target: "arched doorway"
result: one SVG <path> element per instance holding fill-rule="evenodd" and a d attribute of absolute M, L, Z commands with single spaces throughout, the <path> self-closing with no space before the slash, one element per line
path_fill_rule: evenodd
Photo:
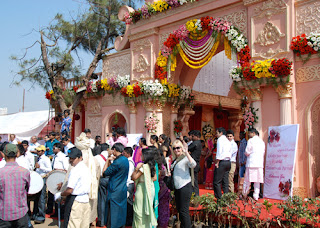
<path fill-rule="evenodd" d="M 320 195 L 320 194 L 317 190 L 316 186 L 317 182 L 316 182 L 318 177 L 320 177 L 320 121 L 320 96 L 318 96 L 312 103 L 308 112 L 307 120 L 308 130 L 308 136 L 307 140 L 308 144 L 309 166 L 309 179 L 310 193 L 311 197 L 315 197 Z"/>
<path fill-rule="evenodd" d="M 125 116 L 121 112 L 116 110 L 116 111 L 110 114 L 106 123 L 106 133 L 111 133 L 119 127 L 120 127 L 124 128 L 126 132 L 128 132 L 128 128 L 127 123 L 128 122 Z"/>

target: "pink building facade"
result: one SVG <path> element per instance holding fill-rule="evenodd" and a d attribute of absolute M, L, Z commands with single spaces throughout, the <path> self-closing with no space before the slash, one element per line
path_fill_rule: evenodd
<path fill-rule="evenodd" d="M 320 1 L 308 0 L 201 0 L 193 2 L 189 2 L 176 8 L 157 13 L 146 19 L 142 19 L 136 23 L 127 25 L 126 32 L 123 37 L 118 37 L 115 42 L 116 53 L 108 55 L 103 62 L 102 79 L 118 75 L 130 75 L 130 82 L 139 82 L 145 80 L 154 80 L 156 63 L 159 51 L 169 35 L 181 25 L 192 19 L 199 19 L 206 16 L 217 18 L 222 18 L 238 28 L 247 39 L 253 60 L 258 60 L 287 58 L 294 63 L 289 83 L 276 86 L 268 84 L 255 85 L 249 89 L 244 86 L 240 86 L 243 94 L 247 96 L 253 108 L 257 108 L 258 121 L 255 126 L 266 143 L 268 138 L 268 127 L 289 124 L 300 124 L 300 129 L 293 184 L 293 193 L 303 197 L 320 195 L 316 188 L 316 180 L 320 175 L 320 57 L 314 53 L 306 64 L 296 56 L 290 48 L 291 38 L 304 33 L 308 35 L 312 32 L 320 32 Z M 236 65 L 223 57 L 225 49 L 222 41 L 214 56 L 208 65 L 200 69 L 191 69 L 178 55 L 176 69 L 168 75 L 168 81 L 192 87 L 195 95 L 194 108 L 187 105 L 158 100 L 132 100 L 127 103 L 121 94 L 88 97 L 83 104 L 86 110 L 79 115 L 85 119 L 85 125 L 92 130 L 93 135 L 100 135 L 104 136 L 111 131 L 111 127 L 117 125 L 125 128 L 128 133 L 143 133 L 148 139 L 149 135 L 144 126 L 144 118 L 155 114 L 159 120 L 156 135 L 164 133 L 174 139 L 173 126 L 174 120 L 180 119 L 184 127 L 183 134 L 198 126 L 199 130 L 207 123 L 216 129 L 217 110 L 226 113 L 227 127 L 234 130 L 238 139 L 243 119 L 243 112 L 241 108 L 243 95 L 236 93 L 229 75 L 230 65 Z M 119 19 L 124 20 L 125 13 L 134 11 L 128 7 L 122 7 L 119 13 Z M 83 123 L 78 122 L 74 125 L 75 136 L 81 132 Z"/>

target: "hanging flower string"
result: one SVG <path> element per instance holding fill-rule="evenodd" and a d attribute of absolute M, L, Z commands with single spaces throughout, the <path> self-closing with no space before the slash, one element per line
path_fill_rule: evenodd
<path fill-rule="evenodd" d="M 174 123 L 174 132 L 175 136 L 179 136 L 183 129 L 183 126 L 181 120 L 175 120 Z"/>
<path fill-rule="evenodd" d="M 152 115 L 153 116 L 145 117 L 145 128 L 146 128 L 148 133 L 155 133 L 157 132 L 157 128 L 159 121 L 159 120 L 154 112 Z"/>
<path fill-rule="evenodd" d="M 259 109 L 255 109 L 252 107 L 248 107 L 250 108 L 246 110 L 243 116 L 244 120 L 245 127 L 245 131 L 248 131 L 246 130 L 254 128 L 254 124 L 258 122 L 258 117 L 256 113 L 256 112 L 260 110 Z"/>

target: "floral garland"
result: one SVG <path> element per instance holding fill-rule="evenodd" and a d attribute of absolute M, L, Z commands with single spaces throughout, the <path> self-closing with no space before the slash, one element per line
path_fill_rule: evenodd
<path fill-rule="evenodd" d="M 242 34 L 240 30 L 230 24 L 226 21 L 218 18 L 213 18 L 208 16 L 203 18 L 189 20 L 186 24 L 182 25 L 176 30 L 171 33 L 163 44 L 159 53 L 155 69 L 155 78 L 161 80 L 167 78 L 171 71 L 174 71 L 176 66 L 176 55 L 179 53 L 185 63 L 190 67 L 194 69 L 202 68 L 204 66 L 209 62 L 214 55 L 219 45 L 221 36 L 224 35 L 224 43 L 227 57 L 231 59 L 233 54 L 241 66 L 246 66 L 251 64 L 246 63 L 251 59 L 250 50 L 247 44 L 247 38 Z"/>
<path fill-rule="evenodd" d="M 191 3 L 200 0 L 159 0 L 155 2 L 151 4 L 152 3 L 147 3 L 141 7 L 141 8 L 130 13 L 126 13 L 125 16 L 125 20 L 126 24 L 130 24 L 135 23 L 140 20 L 149 18 L 150 16 L 167 10 L 176 8 L 189 2 Z"/>
<path fill-rule="evenodd" d="M 174 134 L 177 136 L 179 136 L 183 129 L 183 126 L 181 120 L 175 120 L 174 123 Z"/>
<path fill-rule="evenodd" d="M 291 46 L 290 47 L 293 51 L 299 58 L 303 60 L 304 63 L 308 61 L 311 57 L 312 54 L 316 54 L 317 52 L 320 56 L 320 34 L 310 33 L 309 37 L 304 34 L 292 38 Z M 305 55 L 306 54 L 308 55 L 304 60 L 301 55 Z"/>
<path fill-rule="evenodd" d="M 213 136 L 214 134 L 213 127 L 209 124 L 205 125 L 202 129 L 202 134 L 205 139 L 206 139 Z"/>
<path fill-rule="evenodd" d="M 147 117 L 145 117 L 145 125 L 144 125 L 147 130 L 148 133 L 156 133 L 157 131 L 157 126 L 159 122 L 159 120 L 154 112 L 149 118 Z"/>
<path fill-rule="evenodd" d="M 243 116 L 244 120 L 245 128 L 245 132 L 249 129 L 254 128 L 254 124 L 258 122 L 258 117 L 256 113 L 256 112 L 260 110 L 259 109 L 255 109 L 252 107 L 248 107 L 250 108 L 246 110 Z"/>

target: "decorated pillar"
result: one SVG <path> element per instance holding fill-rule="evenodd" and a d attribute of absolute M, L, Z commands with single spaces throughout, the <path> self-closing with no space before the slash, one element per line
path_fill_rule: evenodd
<path fill-rule="evenodd" d="M 261 107 L 263 94 L 260 88 L 253 88 L 255 89 L 246 90 L 245 92 L 246 96 L 251 98 L 251 102 L 252 106 L 256 112 L 258 119 L 254 126 L 257 131 L 258 131 L 261 136 L 262 134 L 262 122 Z"/>
<path fill-rule="evenodd" d="M 236 111 L 229 112 L 231 113 L 230 114 L 229 118 L 231 130 L 235 131 L 234 132 L 235 141 L 240 141 L 240 127 L 242 123 L 243 119 L 243 115 L 241 111 L 242 110 Z"/>
<path fill-rule="evenodd" d="M 149 118 L 153 116 L 153 102 L 152 100 L 148 100 L 143 102 L 143 105 L 146 111 L 146 118 Z M 148 131 L 146 128 L 146 132 L 145 136 L 147 143 L 147 145 L 150 145 L 150 136 L 153 134 L 149 132 Z"/>
<path fill-rule="evenodd" d="M 129 130 L 130 134 L 135 134 L 136 132 L 136 115 L 137 111 L 136 104 L 132 101 L 131 100 L 128 104 L 129 112 L 130 113 L 129 116 L 130 121 Z"/>
<path fill-rule="evenodd" d="M 281 85 L 276 88 L 276 90 L 279 96 L 280 102 L 280 125 L 283 125 L 292 124 L 292 83 L 288 83 L 285 85 Z"/>
<path fill-rule="evenodd" d="M 195 111 L 190 107 L 186 105 L 184 109 L 181 112 L 182 119 L 181 120 L 183 128 L 182 133 L 183 136 L 187 135 L 189 131 L 189 122 L 190 116 L 194 115 L 195 113 Z"/>
<path fill-rule="evenodd" d="M 172 104 L 171 107 L 170 123 L 170 137 L 172 140 L 176 137 L 174 133 L 174 121 L 177 120 L 178 116 L 178 110 L 180 106 L 175 104 Z"/>
<path fill-rule="evenodd" d="M 155 114 L 157 118 L 159 121 L 157 127 L 157 132 L 153 134 L 159 135 L 158 136 L 162 134 L 163 134 L 163 109 L 165 105 L 165 102 L 161 100 L 157 100 L 155 103 Z"/>

